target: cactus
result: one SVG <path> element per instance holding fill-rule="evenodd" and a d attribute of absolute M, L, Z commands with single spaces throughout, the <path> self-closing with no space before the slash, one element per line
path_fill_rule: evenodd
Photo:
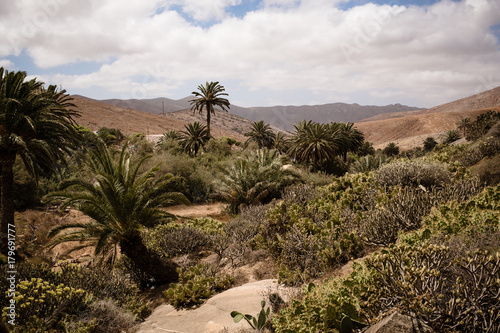
<path fill-rule="evenodd" d="M 266 324 L 269 318 L 270 314 L 270 308 L 265 309 L 266 302 L 263 299 L 261 302 L 261 310 L 255 317 L 251 315 L 247 314 L 243 314 L 237 311 L 232 311 L 230 315 L 233 319 L 236 324 L 243 319 L 245 319 L 253 329 L 258 330 L 262 330 Z"/>

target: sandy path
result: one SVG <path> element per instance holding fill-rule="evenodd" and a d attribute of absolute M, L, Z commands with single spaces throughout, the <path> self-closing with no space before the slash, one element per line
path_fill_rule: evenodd
<path fill-rule="evenodd" d="M 221 220 L 226 220 L 230 217 L 225 211 L 226 205 L 222 203 L 211 203 L 213 204 L 191 205 L 177 205 L 166 208 L 168 212 L 180 217 L 189 218 L 208 217 L 215 218 Z"/>

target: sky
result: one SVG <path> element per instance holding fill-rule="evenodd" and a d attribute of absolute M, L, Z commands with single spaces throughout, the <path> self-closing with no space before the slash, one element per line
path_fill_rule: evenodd
<path fill-rule="evenodd" d="M 178 99 L 188 96 L 205 82 L 217 81 L 225 87 L 230 103 L 240 106 L 309 105 L 339 102 L 372 105 L 402 104 L 420 107 L 431 107 L 500 86 L 500 0 L 492 0 L 185 0 L 22 0 L 12 1 L 0 0 L 0 66 L 10 71 L 22 70 L 48 84 L 58 85 L 72 94 L 78 94 L 97 99 L 118 98 L 122 99 L 163 97 Z"/>

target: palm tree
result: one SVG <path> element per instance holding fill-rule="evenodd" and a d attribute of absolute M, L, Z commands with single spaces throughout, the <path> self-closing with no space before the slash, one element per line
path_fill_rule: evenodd
<path fill-rule="evenodd" d="M 0 213 L 1 217 L 0 228 L 0 247 L 1 253 L 6 253 L 7 247 L 6 239 L 9 225 L 14 225 L 13 168 L 17 155 L 21 159 L 28 172 L 37 180 L 40 173 L 53 171 L 56 162 L 62 159 L 64 155 L 72 145 L 73 139 L 78 137 L 73 118 L 80 115 L 75 111 L 69 110 L 73 105 L 69 96 L 65 94 L 65 90 L 59 91 L 55 86 L 43 87 L 43 83 L 33 79 L 25 82 L 27 72 L 9 72 L 0 67 Z"/>
<path fill-rule="evenodd" d="M 279 154 L 283 154 L 287 152 L 289 148 L 290 144 L 290 140 L 289 139 L 283 132 L 279 131 L 278 131 L 275 138 L 273 147 L 272 148 L 277 150 Z"/>
<path fill-rule="evenodd" d="M 185 127 L 186 130 L 181 132 L 180 139 L 180 143 L 184 150 L 190 154 L 196 156 L 199 150 L 204 147 L 205 144 L 209 139 L 207 127 L 198 122 L 188 123 Z"/>
<path fill-rule="evenodd" d="M 427 137 L 423 143 L 423 146 L 425 151 L 432 151 L 438 143 L 433 137 Z"/>
<path fill-rule="evenodd" d="M 192 105 L 191 110 L 195 111 L 198 110 L 201 114 L 204 108 L 205 108 L 207 115 L 207 136 L 211 138 L 210 125 L 211 114 L 215 114 L 215 106 L 218 106 L 223 111 L 227 112 L 230 106 L 229 100 L 220 96 L 227 96 L 228 94 L 224 92 L 225 90 L 224 86 L 219 85 L 219 81 L 216 82 L 206 82 L 205 86 L 201 85 L 198 86 L 198 90 L 201 92 L 192 92 L 197 98 L 191 100 L 188 102 Z"/>
<path fill-rule="evenodd" d="M 399 146 L 395 145 L 397 144 L 393 142 L 391 142 L 383 149 L 383 153 L 388 157 L 394 156 L 399 154 Z"/>
<path fill-rule="evenodd" d="M 259 149 L 266 148 L 270 149 L 275 141 L 276 137 L 275 133 L 272 130 L 269 124 L 267 124 L 263 121 L 256 122 L 252 122 L 251 127 L 251 131 L 243 134 L 248 137 L 246 143 L 255 142 L 259 145 Z"/>
<path fill-rule="evenodd" d="M 458 125 L 458 129 L 462 131 L 463 133 L 463 137 L 466 137 L 466 135 L 472 123 L 470 118 L 466 117 L 463 117 L 459 122 L 457 125 Z"/>
<path fill-rule="evenodd" d="M 460 139 L 460 135 L 457 130 L 448 130 L 445 135 L 443 139 L 443 143 L 448 144 L 456 141 Z"/>
<path fill-rule="evenodd" d="M 291 145 L 288 153 L 301 163 L 311 163 L 315 172 L 320 161 L 324 160 L 333 159 L 336 155 L 336 151 L 338 151 L 341 144 L 337 129 L 334 133 L 328 125 L 302 121 L 295 125 L 295 131 L 291 140 Z"/>
<path fill-rule="evenodd" d="M 330 124 L 333 131 L 338 130 L 340 137 L 340 141 L 341 143 L 339 149 L 342 156 L 344 162 L 346 162 L 348 152 L 354 152 L 358 150 L 362 145 L 364 141 L 364 134 L 360 131 L 354 127 L 354 123 L 348 122 L 346 123 L 334 123 Z"/>
<path fill-rule="evenodd" d="M 277 198 L 285 187 L 300 181 L 299 175 L 291 169 L 284 169 L 277 151 L 275 150 L 259 150 L 255 156 L 245 159 L 238 159 L 232 164 L 225 167 L 221 168 L 219 177 L 215 180 L 216 190 L 220 196 L 229 202 L 228 208 L 230 212 L 236 214 L 243 207 L 249 205 L 256 205 L 267 202 L 274 198 Z"/>
<path fill-rule="evenodd" d="M 49 232 L 49 238 L 58 237 L 51 243 L 52 247 L 63 242 L 74 241 L 84 242 L 81 247 L 94 247 L 94 256 L 104 262 L 114 263 L 118 247 L 121 253 L 129 257 L 140 270 L 150 275 L 158 282 L 163 282 L 175 279 L 175 270 L 155 253 L 146 247 L 142 240 L 141 233 L 147 228 L 153 227 L 166 220 L 170 215 L 159 207 L 162 205 L 180 202 L 189 203 L 185 196 L 179 193 L 169 192 L 169 187 L 174 179 L 172 175 L 156 178 L 154 174 L 158 167 L 153 168 L 141 174 L 139 172 L 143 164 L 150 156 L 145 157 L 133 164 L 125 144 L 117 161 L 101 139 L 95 150 L 89 150 L 86 158 L 86 162 L 95 176 L 94 180 L 71 179 L 60 183 L 60 192 L 52 193 L 46 196 L 44 200 L 61 202 L 60 209 L 64 210 L 70 206 L 82 212 L 93 220 L 88 223 L 70 223 L 57 226 Z"/>

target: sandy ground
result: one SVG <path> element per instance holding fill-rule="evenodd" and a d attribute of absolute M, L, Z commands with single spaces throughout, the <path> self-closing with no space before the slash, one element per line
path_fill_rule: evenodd
<path fill-rule="evenodd" d="M 231 217 L 225 212 L 226 204 L 220 203 L 210 203 L 212 204 L 192 205 L 177 205 L 166 208 L 168 212 L 182 218 L 188 218 L 209 217 L 223 221 L 227 221 Z"/>

